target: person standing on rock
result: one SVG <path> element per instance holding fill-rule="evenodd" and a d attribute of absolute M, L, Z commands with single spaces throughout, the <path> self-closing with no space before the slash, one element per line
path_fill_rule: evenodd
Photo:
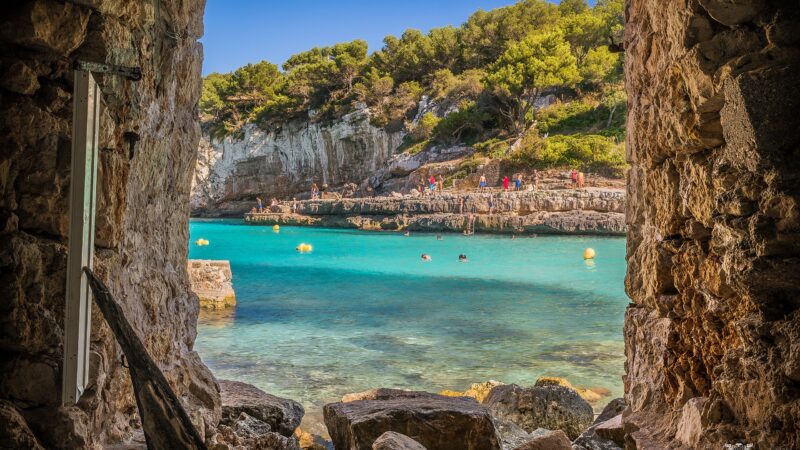
<path fill-rule="evenodd" d="M 431 193 L 434 193 L 436 188 L 436 180 L 434 175 L 431 175 L 429 181 L 430 189 Z"/>
<path fill-rule="evenodd" d="M 583 188 L 585 184 L 585 177 L 583 172 L 578 172 L 577 175 L 577 182 L 578 188 Z"/>
<path fill-rule="evenodd" d="M 294 214 L 296 214 L 297 208 L 297 201 L 296 197 L 293 197 L 292 203 L 292 207 L 291 207 L 293 215 Z"/>
<path fill-rule="evenodd" d="M 509 180 L 508 176 L 504 176 L 503 181 L 503 187 L 504 191 L 508 191 L 509 187 Z"/>
<path fill-rule="evenodd" d="M 483 189 L 486 188 L 486 178 L 483 174 L 480 176 L 479 183 L 479 188 Z"/>
<path fill-rule="evenodd" d="M 316 199 L 318 198 L 319 190 L 318 185 L 317 187 L 316 183 L 312 183 L 311 190 L 311 197 L 312 199 Z"/>
<path fill-rule="evenodd" d="M 578 177 L 578 172 L 574 169 L 572 169 L 570 173 L 570 177 L 572 186 L 574 189 L 577 185 Z"/>
<path fill-rule="evenodd" d="M 520 173 L 518 173 L 515 182 L 515 188 L 517 191 L 521 190 L 523 181 L 523 175 Z"/>
<path fill-rule="evenodd" d="M 437 190 L 438 188 L 439 193 L 443 193 L 442 192 L 444 188 L 444 179 L 442 175 L 440 175 L 439 178 L 437 185 Z"/>
<path fill-rule="evenodd" d="M 257 212 L 259 213 L 263 212 L 263 206 L 262 199 L 259 197 L 256 198 L 257 204 Z"/>

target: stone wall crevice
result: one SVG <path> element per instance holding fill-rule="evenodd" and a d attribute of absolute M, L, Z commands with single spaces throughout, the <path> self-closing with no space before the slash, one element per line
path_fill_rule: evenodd
<path fill-rule="evenodd" d="M 797 309 L 800 296 L 800 225 L 796 210 L 800 195 L 798 180 L 800 63 L 800 5 L 789 2 L 686 0 L 671 2 L 629 0 L 626 5 L 626 85 L 629 101 L 628 158 L 632 165 L 628 182 L 628 271 L 625 288 L 633 302 L 627 312 L 624 332 L 627 358 L 625 384 L 628 408 L 624 415 L 629 448 L 721 448 L 724 444 L 749 443 L 758 448 L 800 448 L 800 399 L 798 395 L 796 346 L 786 338 L 800 335 Z"/>

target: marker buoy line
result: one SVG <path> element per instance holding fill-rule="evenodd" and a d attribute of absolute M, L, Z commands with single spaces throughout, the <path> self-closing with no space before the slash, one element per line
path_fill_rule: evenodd
<path fill-rule="evenodd" d="M 595 258 L 596 254 L 595 250 L 592 248 L 586 248 L 583 254 L 583 258 L 587 260 Z"/>

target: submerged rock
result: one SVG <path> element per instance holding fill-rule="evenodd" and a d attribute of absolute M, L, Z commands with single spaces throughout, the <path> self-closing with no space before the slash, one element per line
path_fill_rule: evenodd
<path fill-rule="evenodd" d="M 389 431 L 382 434 L 372 445 L 372 450 L 426 450 L 425 447 L 420 444 L 416 441 L 402 434 L 390 431 Z"/>
<path fill-rule="evenodd" d="M 440 395 L 451 396 L 461 396 L 475 398 L 478 402 L 483 403 L 485 399 L 493 388 L 505 384 L 495 380 L 490 380 L 485 382 L 471 384 L 469 388 L 463 392 L 447 390 L 439 392 Z"/>
<path fill-rule="evenodd" d="M 523 388 L 514 384 L 495 387 L 486 399 L 485 403 L 496 417 L 513 422 L 529 432 L 539 428 L 544 428 L 554 430 L 562 430 L 572 439 L 576 438 L 592 423 L 593 411 L 590 405 L 573 390 L 565 387 L 552 385 Z"/>
<path fill-rule="evenodd" d="M 449 397 L 423 392 L 388 389 L 378 389 L 359 396 L 364 399 L 328 404 L 324 408 L 325 422 L 335 447 L 339 449 L 360 450 L 371 450 L 374 442 L 386 431 L 396 431 L 412 438 L 429 450 L 500 450 L 500 443 L 488 409 L 473 399 L 464 397 Z"/>
<path fill-rule="evenodd" d="M 219 380 L 222 409 L 223 422 L 234 423 L 239 419 L 240 415 L 244 413 L 268 425 L 270 430 L 285 436 L 292 436 L 293 432 L 299 425 L 304 413 L 303 406 L 292 400 L 286 399 L 269 394 L 251 385 L 237 381 Z"/>

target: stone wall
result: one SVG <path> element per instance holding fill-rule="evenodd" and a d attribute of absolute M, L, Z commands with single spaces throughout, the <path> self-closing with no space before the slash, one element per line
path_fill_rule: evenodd
<path fill-rule="evenodd" d="M 630 448 L 722 448 L 724 443 L 751 443 L 758 449 L 800 448 L 800 183 L 800 68 L 800 4 L 795 1 L 729 0 L 628 0 L 626 7 L 625 49 L 628 102 L 628 157 L 631 164 L 626 213 L 629 228 L 627 290 L 633 302 L 627 310 L 624 334 L 627 354 L 625 387 L 628 409 L 624 417 Z"/>
<path fill-rule="evenodd" d="M 402 143 L 402 132 L 391 133 L 370 124 L 369 109 L 358 109 L 332 122 L 324 123 L 297 120 L 286 123 L 279 129 L 266 131 L 253 124 L 246 125 L 241 134 L 217 140 L 204 135 L 200 142 L 196 170 L 192 185 L 191 206 L 194 211 L 214 210 L 220 202 L 248 199 L 276 197 L 285 198 L 299 192 L 307 192 L 312 184 L 336 186 L 349 182 L 359 183 L 381 167 Z"/>
<path fill-rule="evenodd" d="M 118 348 L 98 309 L 93 306 L 90 384 L 77 406 L 60 407 L 61 375 L 72 104 L 72 64 L 76 59 L 142 67 L 143 80 L 134 82 L 113 75 L 99 76 L 106 104 L 102 118 L 95 266 L 133 325 L 202 431 L 219 420 L 219 398 L 213 377 L 192 349 L 196 333 L 197 297 L 190 293 L 186 268 L 190 184 L 200 132 L 195 116 L 200 87 L 202 49 L 197 39 L 202 33 L 203 0 L 120 1 L 116 0 L 26 0 L 4 4 L 0 27 L 0 283 L 4 287 L 0 325 L 0 400 L 22 416 L 40 443 L 48 448 L 98 448 L 101 444 L 126 439 L 138 421 L 130 382 Z M 11 422 L 0 420 L 0 428 Z"/>
<path fill-rule="evenodd" d="M 188 261 L 188 270 L 190 283 L 192 290 L 199 298 L 199 303 L 201 308 L 218 309 L 230 307 L 236 304 L 235 292 L 233 288 L 230 261 L 226 260 L 204 260 L 194 259 Z"/>

